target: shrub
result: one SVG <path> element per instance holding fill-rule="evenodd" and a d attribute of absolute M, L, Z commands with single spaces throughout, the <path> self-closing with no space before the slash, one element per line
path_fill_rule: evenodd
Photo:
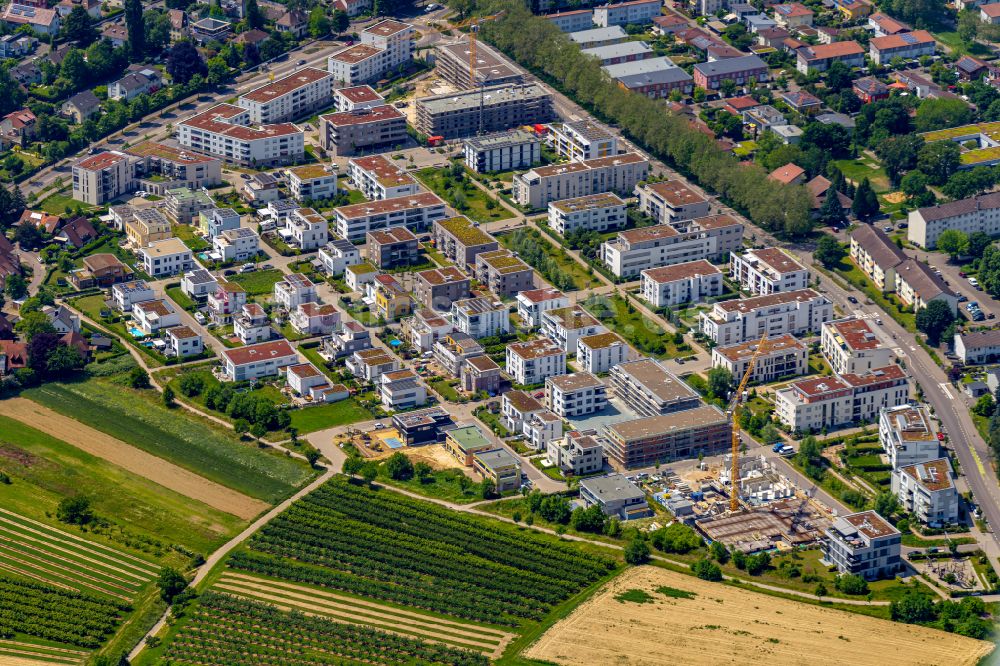
<path fill-rule="evenodd" d="M 720 567 L 715 563 L 707 559 L 702 559 L 692 563 L 691 568 L 692 572 L 700 579 L 711 581 L 722 581 L 722 572 Z"/>

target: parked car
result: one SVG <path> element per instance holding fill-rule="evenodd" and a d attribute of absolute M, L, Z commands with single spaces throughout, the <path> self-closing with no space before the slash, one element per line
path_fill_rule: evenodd
<path fill-rule="evenodd" d="M 853 304 L 858 304 L 858 300 L 853 296 L 848 296 L 848 301 Z"/>
<path fill-rule="evenodd" d="M 231 276 L 236 275 L 237 271 L 233 269 L 228 269 L 224 271 L 224 276 Z"/>
<path fill-rule="evenodd" d="M 200 312 L 196 312 L 194 315 L 195 320 L 200 324 L 204 325 L 205 323 L 206 325 L 206 319 L 204 315 Z"/>
<path fill-rule="evenodd" d="M 247 273 L 256 271 L 257 269 L 256 264 L 248 263 L 243 265 L 240 269 L 240 273 Z"/>

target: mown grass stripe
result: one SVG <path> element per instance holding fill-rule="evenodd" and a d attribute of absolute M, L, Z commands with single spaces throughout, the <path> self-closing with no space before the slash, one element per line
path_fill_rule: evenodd
<path fill-rule="evenodd" d="M 37 573 L 39 571 L 50 574 L 48 570 L 30 561 L 25 561 L 0 552 L 0 558 L 5 558 L 0 563 L 0 567 L 13 571 L 29 578 L 69 590 L 80 591 L 85 588 L 125 601 L 131 601 L 132 597 L 116 593 L 83 580 L 72 580 L 64 576 L 56 579 Z M 27 570 L 16 568 L 18 567 L 27 567 Z"/>
<path fill-rule="evenodd" d="M 82 664 L 83 658 L 78 658 L 64 657 L 53 655 L 42 655 L 35 653 L 11 649 L 4 646 L 0 646 L 0 657 L 4 656 L 19 659 L 28 662 L 62 664 Z M 4 660 L 3 663 L 11 663 L 16 665 L 18 663 Z"/>
<path fill-rule="evenodd" d="M 31 650 L 39 650 L 78 656 L 82 658 L 88 655 L 88 651 L 79 649 L 53 646 L 14 640 L 0 639 L 0 647 L 7 647 L 11 649 L 20 648 L 25 648 Z"/>
<path fill-rule="evenodd" d="M 1 521 L 23 526 L 25 528 L 44 536 L 44 532 L 50 532 L 60 536 L 62 540 L 75 541 L 86 546 L 90 551 L 106 551 L 108 557 L 129 560 L 142 566 L 132 568 L 143 570 L 152 578 L 158 575 L 158 568 L 156 564 L 135 556 L 129 553 L 109 547 L 103 544 L 85 539 L 51 526 L 4 509 L 0 508 L 0 520 Z M 12 520 L 4 516 L 12 516 L 18 520 Z M 32 525 L 37 529 L 31 529 L 26 525 Z M 125 567 L 128 563 L 120 563 Z"/>
<path fill-rule="evenodd" d="M 92 573 L 99 574 L 102 578 L 117 581 L 128 587 L 137 589 L 151 580 L 147 577 L 139 577 L 129 572 L 123 572 L 104 564 L 99 564 L 86 557 L 75 559 L 58 554 L 43 547 L 52 545 L 43 541 L 41 546 L 26 542 L 14 540 L 12 544 L 25 551 L 33 551 L 41 554 L 41 556 L 82 568 Z M 130 577 L 126 579 L 116 574 L 123 574 Z M 1 525 L 0 532 L 6 531 Z M 60 552 L 67 552 L 61 549 Z"/>
<path fill-rule="evenodd" d="M 128 588 L 82 572 L 74 568 L 65 566 L 49 560 L 42 556 L 10 548 L 5 544 L 0 544 L 0 554 L 6 553 L 7 559 L 12 559 L 24 565 L 28 565 L 40 569 L 45 567 L 60 571 L 67 572 L 64 574 L 54 573 L 59 579 L 83 585 L 88 584 L 84 581 L 91 581 L 96 584 L 104 585 L 106 588 L 99 588 L 106 593 L 118 596 L 107 587 L 135 594 L 139 588 Z"/>
<path fill-rule="evenodd" d="M 69 591 L 79 591 L 73 587 L 60 582 L 39 576 L 37 573 L 33 573 L 20 569 L 9 562 L 0 560 L 0 570 L 4 570 L 29 579 L 40 582 Z"/>

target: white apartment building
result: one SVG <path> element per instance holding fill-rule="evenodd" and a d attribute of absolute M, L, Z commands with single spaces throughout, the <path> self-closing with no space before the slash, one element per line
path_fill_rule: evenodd
<path fill-rule="evenodd" d="M 509 333 L 510 328 L 508 307 L 501 302 L 495 301 L 482 297 L 476 297 L 454 301 L 451 308 L 451 318 L 455 329 L 477 339 Z"/>
<path fill-rule="evenodd" d="M 524 291 L 519 292 L 516 298 L 517 306 L 517 313 L 523 325 L 535 328 L 541 325 L 541 314 L 550 310 L 565 308 L 569 306 L 569 299 L 560 291 L 551 287 Z"/>
<path fill-rule="evenodd" d="M 203 340 L 201 336 L 190 328 L 186 326 L 175 326 L 166 330 L 163 338 L 166 344 L 165 355 L 180 358 L 184 358 L 201 354 L 204 350 Z"/>
<path fill-rule="evenodd" d="M 805 374 L 808 369 L 808 348 L 793 336 L 786 334 L 769 340 L 764 343 L 764 349 L 758 356 L 749 380 L 750 383 L 769 383 L 781 379 Z M 760 344 L 759 340 L 751 340 L 739 344 L 712 348 L 712 366 L 726 368 L 737 382 L 744 376 L 751 358 Z"/>
<path fill-rule="evenodd" d="M 543 404 L 524 391 L 518 390 L 510 390 L 502 393 L 501 408 L 501 420 L 505 428 L 510 431 L 516 433 L 522 432 L 524 423 L 529 420 L 532 415 L 547 411 Z"/>
<path fill-rule="evenodd" d="M 315 210 L 311 208 L 298 208 L 287 219 L 282 236 L 289 244 L 305 252 L 316 250 L 325 244 L 329 238 L 328 220 Z"/>
<path fill-rule="evenodd" d="M 642 298 L 657 308 L 677 305 L 685 303 L 697 303 L 722 294 L 724 289 L 723 276 L 720 270 L 705 259 L 644 270 L 640 273 L 640 293 Z"/>
<path fill-rule="evenodd" d="M 618 155 L 618 138 L 606 128 L 591 120 L 582 120 L 563 123 L 554 123 L 549 126 L 549 131 L 546 137 L 547 144 L 561 157 L 574 161 L 582 161 Z"/>
<path fill-rule="evenodd" d="M 207 111 L 181 122 L 177 127 L 177 139 L 181 145 L 196 151 L 219 157 L 226 161 L 244 166 L 261 166 L 290 163 L 304 160 L 304 132 L 292 123 L 280 123 L 251 126 L 250 111 L 228 104 L 220 104 Z"/>
<path fill-rule="evenodd" d="M 213 240 L 213 247 L 215 252 L 220 255 L 223 261 L 244 261 L 256 257 L 260 250 L 260 238 L 252 229 L 244 227 L 224 231 Z"/>
<path fill-rule="evenodd" d="M 719 260 L 742 247 L 744 225 L 728 215 L 721 214 L 670 225 L 660 225 L 621 231 L 614 239 L 604 242 L 601 247 L 601 257 L 608 269 L 618 277 L 634 279 L 642 270 L 703 259 Z"/>
<path fill-rule="evenodd" d="M 396 358 L 389 352 L 381 348 L 367 348 L 354 351 L 345 363 L 346 368 L 357 378 L 376 384 L 383 373 L 396 371 L 401 366 Z M 349 327 L 345 325 L 345 333 L 348 332 Z"/>
<path fill-rule="evenodd" d="M 625 26 L 630 24 L 641 25 L 651 22 L 653 18 L 660 15 L 662 6 L 661 0 L 631 0 L 631 1 L 594 7 L 594 24 L 603 27 L 609 27 L 615 25 Z"/>
<path fill-rule="evenodd" d="M 612 367 L 610 373 L 610 385 L 615 396 L 626 403 L 631 410 L 643 417 L 652 417 L 688 411 L 698 407 L 702 404 L 699 394 L 655 360 L 647 358 L 642 358 L 637 360 L 625 362 Z"/>
<path fill-rule="evenodd" d="M 580 417 L 604 410 L 607 405 L 607 389 L 601 380 L 589 372 L 578 372 L 576 373 L 546 377 L 545 382 L 546 405 L 553 413 L 564 418 Z"/>
<path fill-rule="evenodd" d="M 427 393 L 426 389 L 415 372 L 409 369 L 403 369 L 398 371 L 384 372 L 379 379 L 379 393 L 382 404 L 385 408 L 397 410 L 408 409 L 424 405 L 427 400 Z"/>
<path fill-rule="evenodd" d="M 897 495 L 902 509 L 915 515 L 922 523 L 935 527 L 958 522 L 960 514 L 960 503 L 958 491 L 955 484 L 950 463 L 946 457 L 902 467 L 892 473 L 891 488 L 893 493 Z"/>
<path fill-rule="evenodd" d="M 208 270 L 199 267 L 184 273 L 181 282 L 181 289 L 183 293 L 193 299 L 201 301 L 205 299 L 218 288 L 218 282 L 215 276 L 211 274 Z"/>
<path fill-rule="evenodd" d="M 135 280 L 127 282 L 114 284 L 111 289 L 111 299 L 116 310 L 123 313 L 131 312 L 134 304 L 142 301 L 153 300 L 155 297 L 155 293 L 151 287 L 143 280 Z"/>
<path fill-rule="evenodd" d="M 511 343 L 506 349 L 506 370 L 517 385 L 534 385 L 543 383 L 547 377 L 566 374 L 566 352 L 561 348 L 548 339 L 543 338 L 524 342 Z"/>
<path fill-rule="evenodd" d="M 907 403 L 909 398 L 909 384 L 907 378 L 899 366 L 893 365 L 871 371 L 862 375 L 850 373 L 832 376 L 799 380 L 775 392 L 775 417 L 795 432 L 818 432 L 823 430 L 874 422 L 882 409 L 891 409 Z"/>
<path fill-rule="evenodd" d="M 564 308 L 545 311 L 541 316 L 541 333 L 558 345 L 567 353 L 574 353 L 577 348 L 577 343 L 580 337 L 595 335 L 608 332 L 608 329 L 590 314 L 581 308 L 572 306 Z"/>
<path fill-rule="evenodd" d="M 126 154 L 115 151 L 109 151 L 86 157 L 74 164 L 72 169 L 73 185 L 73 199 L 95 206 L 101 205 L 133 190 L 133 171 Z"/>
<path fill-rule="evenodd" d="M 314 67 L 304 67 L 284 77 L 271 82 L 239 97 L 238 106 L 248 111 L 251 123 L 266 124 L 290 121 L 310 114 L 315 111 L 329 107 L 332 103 L 333 77 L 329 72 Z"/>
<path fill-rule="evenodd" d="M 648 175 L 649 162 L 635 152 L 577 162 L 538 167 L 514 176 L 512 189 L 515 202 L 533 209 L 544 209 L 549 202 L 610 191 L 624 196 L 629 195 L 640 181 L 645 180 Z"/>
<path fill-rule="evenodd" d="M 416 180 L 403 170 L 396 166 L 382 154 L 351 158 L 348 162 L 348 175 L 353 184 L 371 201 L 393 198 L 416 194 L 420 191 Z"/>
<path fill-rule="evenodd" d="M 291 312 L 301 304 L 314 302 L 318 301 L 316 286 L 309 278 L 301 274 L 295 273 L 283 276 L 282 280 L 275 282 L 273 296 L 275 303 L 283 307 L 286 311 Z"/>
<path fill-rule="evenodd" d="M 543 410 L 530 416 L 524 423 L 521 431 L 527 445 L 536 450 L 546 450 L 549 443 L 562 437 L 563 431 L 563 421 L 560 417 L 548 410 Z"/>
<path fill-rule="evenodd" d="M 410 25 L 389 19 L 380 22 L 364 30 L 359 34 L 360 42 L 344 49 L 328 57 L 328 69 L 339 86 L 354 86 L 376 80 L 391 70 L 407 64 L 412 59 L 414 30 Z"/>
<path fill-rule="evenodd" d="M 349 241 L 335 238 L 319 249 L 318 257 L 325 271 L 333 276 L 339 276 L 344 274 L 347 267 L 361 263 L 361 256 L 359 248 Z"/>
<path fill-rule="evenodd" d="M 893 352 L 889 347 L 883 346 L 866 320 L 850 318 L 825 322 L 822 327 L 821 340 L 821 351 L 829 362 L 833 371 L 839 374 L 848 373 L 862 373 L 891 364 L 893 360 Z"/>
<path fill-rule="evenodd" d="M 175 274 L 190 270 L 196 267 L 192 253 L 182 241 L 176 238 L 169 238 L 164 240 L 156 241 L 146 247 L 138 249 L 138 256 L 142 262 L 143 270 L 148 276 L 157 277 Z"/>
<path fill-rule="evenodd" d="M 700 315 L 700 330 L 718 345 L 723 346 L 759 339 L 766 334 L 769 339 L 787 333 L 798 335 L 809 333 L 818 333 L 823 323 L 833 318 L 833 306 L 829 299 L 810 289 L 780 293 L 715 303 L 712 310 Z"/>
<path fill-rule="evenodd" d="M 825 530 L 825 537 L 821 544 L 823 555 L 822 561 L 836 567 L 841 574 L 861 575 L 868 580 L 893 576 L 903 568 L 900 557 L 901 533 L 875 511 L 866 511 L 836 518 L 831 526 Z"/>
<path fill-rule="evenodd" d="M 283 368 L 300 362 L 296 352 L 286 340 L 282 339 L 230 349 L 226 349 L 221 352 L 221 358 L 224 378 L 229 381 L 243 381 L 278 375 Z"/>
<path fill-rule="evenodd" d="M 135 326 L 147 336 L 154 335 L 163 329 L 180 325 L 180 316 L 169 302 L 157 299 L 146 301 L 138 302 L 133 305 L 132 312 L 132 318 Z"/>
<path fill-rule="evenodd" d="M 889 459 L 890 464 L 894 469 L 930 461 L 940 457 L 940 444 L 930 415 L 926 407 L 906 404 L 895 408 L 881 410 L 879 417 L 879 440 Z"/>
<path fill-rule="evenodd" d="M 743 254 L 734 253 L 730 254 L 730 274 L 733 280 L 739 283 L 741 289 L 755 295 L 763 295 L 780 292 L 793 291 L 809 287 L 809 271 L 797 261 L 778 247 L 758 249 L 748 249 Z"/>
<path fill-rule="evenodd" d="M 464 156 L 466 167 L 477 173 L 484 173 L 508 171 L 518 169 L 527 169 L 541 161 L 541 141 L 535 134 L 519 129 L 515 129 L 486 135 L 466 138 L 464 142 Z"/>
<path fill-rule="evenodd" d="M 585 371 L 593 374 L 608 372 L 614 366 L 627 361 L 630 355 L 630 347 L 617 334 L 610 332 L 578 337 L 576 349 L 576 363 Z"/>
<path fill-rule="evenodd" d="M 626 203 L 611 191 L 574 198 L 548 202 L 548 225 L 562 236 L 577 230 L 588 230 L 602 232 L 627 224 Z"/>
<path fill-rule="evenodd" d="M 1000 235 L 1000 192 L 992 192 L 978 196 L 918 209 L 909 213 L 907 236 L 909 241 L 928 250 L 936 248 L 938 239 L 943 231 L 953 229 L 969 234 L 982 232 L 994 237 Z"/>
<path fill-rule="evenodd" d="M 678 180 L 668 180 L 652 183 L 648 183 L 636 189 L 639 200 L 639 210 L 648 215 L 658 224 L 666 224 L 708 216 L 710 212 L 710 204 L 707 199 L 695 192 L 683 182 Z"/>
<path fill-rule="evenodd" d="M 431 192 L 422 192 L 417 194 L 344 206 L 336 208 L 334 224 L 337 235 L 349 241 L 365 240 L 368 231 L 398 226 L 404 226 L 414 232 L 428 230 L 435 221 L 448 217 L 445 202 Z"/>
<path fill-rule="evenodd" d="M 328 167 L 321 164 L 313 164 L 304 166 L 292 168 L 286 171 L 288 184 L 290 193 L 295 200 L 302 202 L 313 200 L 325 200 L 334 198 L 338 195 L 337 176 L 332 167 Z"/>
<path fill-rule="evenodd" d="M 299 304 L 291 313 L 289 321 L 293 328 L 301 334 L 318 335 L 327 335 L 339 328 L 341 316 L 333 305 L 309 302 Z"/>
<path fill-rule="evenodd" d="M 895 289 L 896 269 L 909 258 L 888 236 L 883 230 L 874 225 L 859 224 L 851 234 L 849 255 L 854 264 L 871 279 L 881 292 L 890 292 Z"/>
<path fill-rule="evenodd" d="M 604 450 L 596 432 L 592 430 L 580 431 L 575 430 L 569 432 L 563 438 L 550 440 L 546 448 L 546 457 L 562 471 L 578 476 L 593 474 L 602 471 L 604 464 Z"/>
<path fill-rule="evenodd" d="M 334 106 L 335 112 L 346 112 L 359 111 L 385 105 L 385 98 L 368 85 L 361 85 L 352 87 L 335 89 L 333 93 Z"/>

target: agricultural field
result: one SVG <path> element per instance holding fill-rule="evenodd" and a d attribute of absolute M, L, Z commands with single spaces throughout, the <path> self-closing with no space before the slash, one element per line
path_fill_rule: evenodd
<path fill-rule="evenodd" d="M 106 381 L 92 380 L 82 382 L 52 383 L 23 392 L 23 396 L 52 410 L 225 487 L 267 503 L 275 503 L 306 483 L 315 473 L 305 463 L 240 441 L 234 433 L 180 411 L 168 409 L 159 404 L 156 393 L 130 390 Z"/>
<path fill-rule="evenodd" d="M 994 649 L 993 644 L 931 629 L 778 598 L 719 583 L 714 583 L 660 568 L 648 566 L 630 569 L 554 626 L 523 654 L 527 657 L 561 665 L 622 664 L 652 664 L 664 653 L 664 636 L 669 636 L 670 662 L 695 666 L 723 664 L 760 665 L 788 664 L 878 666 L 915 666 L 919 664 L 973 665 Z M 873 649 L 873 637 L 877 637 L 877 649 Z"/>

